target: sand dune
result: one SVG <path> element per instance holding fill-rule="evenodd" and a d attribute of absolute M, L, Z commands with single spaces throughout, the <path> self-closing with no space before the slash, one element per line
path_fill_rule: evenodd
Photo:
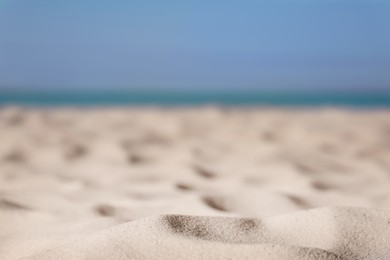
<path fill-rule="evenodd" d="M 390 259 L 390 139 L 390 112 L 386 110 L 308 109 L 249 109 L 207 107 L 182 109 L 162 108 L 25 109 L 10 107 L 0 111 L 0 259 L 233 259 Z"/>
<path fill-rule="evenodd" d="M 214 259 L 321 259 L 366 259 L 370 257 L 374 259 L 387 259 L 390 248 L 388 241 L 390 234 L 389 222 L 390 216 L 390 210 L 381 210 L 357 208 L 321 208 L 312 210 L 293 213 L 267 219 L 220 217 L 207 217 L 180 215 L 165 215 L 143 219 L 119 225 L 113 228 L 93 234 L 37 255 L 31 259 L 109 259 L 152 259 L 156 258 L 199 259 L 209 258 Z"/>

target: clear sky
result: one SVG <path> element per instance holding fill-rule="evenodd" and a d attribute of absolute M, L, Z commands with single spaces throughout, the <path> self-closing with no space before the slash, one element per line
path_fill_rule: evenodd
<path fill-rule="evenodd" d="M 156 88 L 161 89 L 215 88 L 286 89 L 302 88 L 323 89 L 368 89 L 375 88 L 390 89 L 390 1 L 380 0 L 159 0 L 0 0 L 0 87 L 27 88 L 43 87 L 56 89 L 74 87 L 92 88 L 105 87 L 124 87 L 132 89 Z"/>

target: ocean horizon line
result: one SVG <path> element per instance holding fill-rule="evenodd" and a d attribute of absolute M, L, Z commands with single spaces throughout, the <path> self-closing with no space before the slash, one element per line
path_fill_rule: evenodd
<path fill-rule="evenodd" d="M 342 90 L 326 90 L 317 91 L 311 90 L 306 91 L 256 90 L 235 90 L 231 91 L 227 90 L 222 91 L 214 90 L 140 90 L 119 89 L 77 90 L 72 89 L 52 90 L 0 90 L 0 106 L 13 105 L 60 106 L 66 105 L 74 106 L 125 105 L 161 105 L 165 106 L 200 105 L 221 105 L 254 106 L 258 105 L 273 106 L 332 106 L 375 107 L 390 107 L 390 91 L 384 90 L 362 91 L 356 90 L 352 91 Z"/>

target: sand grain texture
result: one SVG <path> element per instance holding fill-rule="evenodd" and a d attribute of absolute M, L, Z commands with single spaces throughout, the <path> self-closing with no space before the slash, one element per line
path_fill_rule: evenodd
<path fill-rule="evenodd" d="M 30 259 L 287 259 L 320 259 L 373 260 L 390 259 L 390 112 L 386 110 L 309 109 L 227 108 L 205 107 L 180 109 L 171 108 L 84 108 L 26 109 L 10 107 L 0 109 L 0 260 Z"/>

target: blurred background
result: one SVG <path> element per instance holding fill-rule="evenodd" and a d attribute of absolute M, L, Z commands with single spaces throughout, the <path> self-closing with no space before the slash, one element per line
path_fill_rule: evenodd
<path fill-rule="evenodd" d="M 236 104 L 296 104 L 390 105 L 390 2 L 385 0 L 283 0 L 197 1 L 117 0 L 113 1 L 57 0 L 0 0 L 0 103 L 45 104 L 142 104 L 146 103 L 169 104 L 219 103 Z"/>

